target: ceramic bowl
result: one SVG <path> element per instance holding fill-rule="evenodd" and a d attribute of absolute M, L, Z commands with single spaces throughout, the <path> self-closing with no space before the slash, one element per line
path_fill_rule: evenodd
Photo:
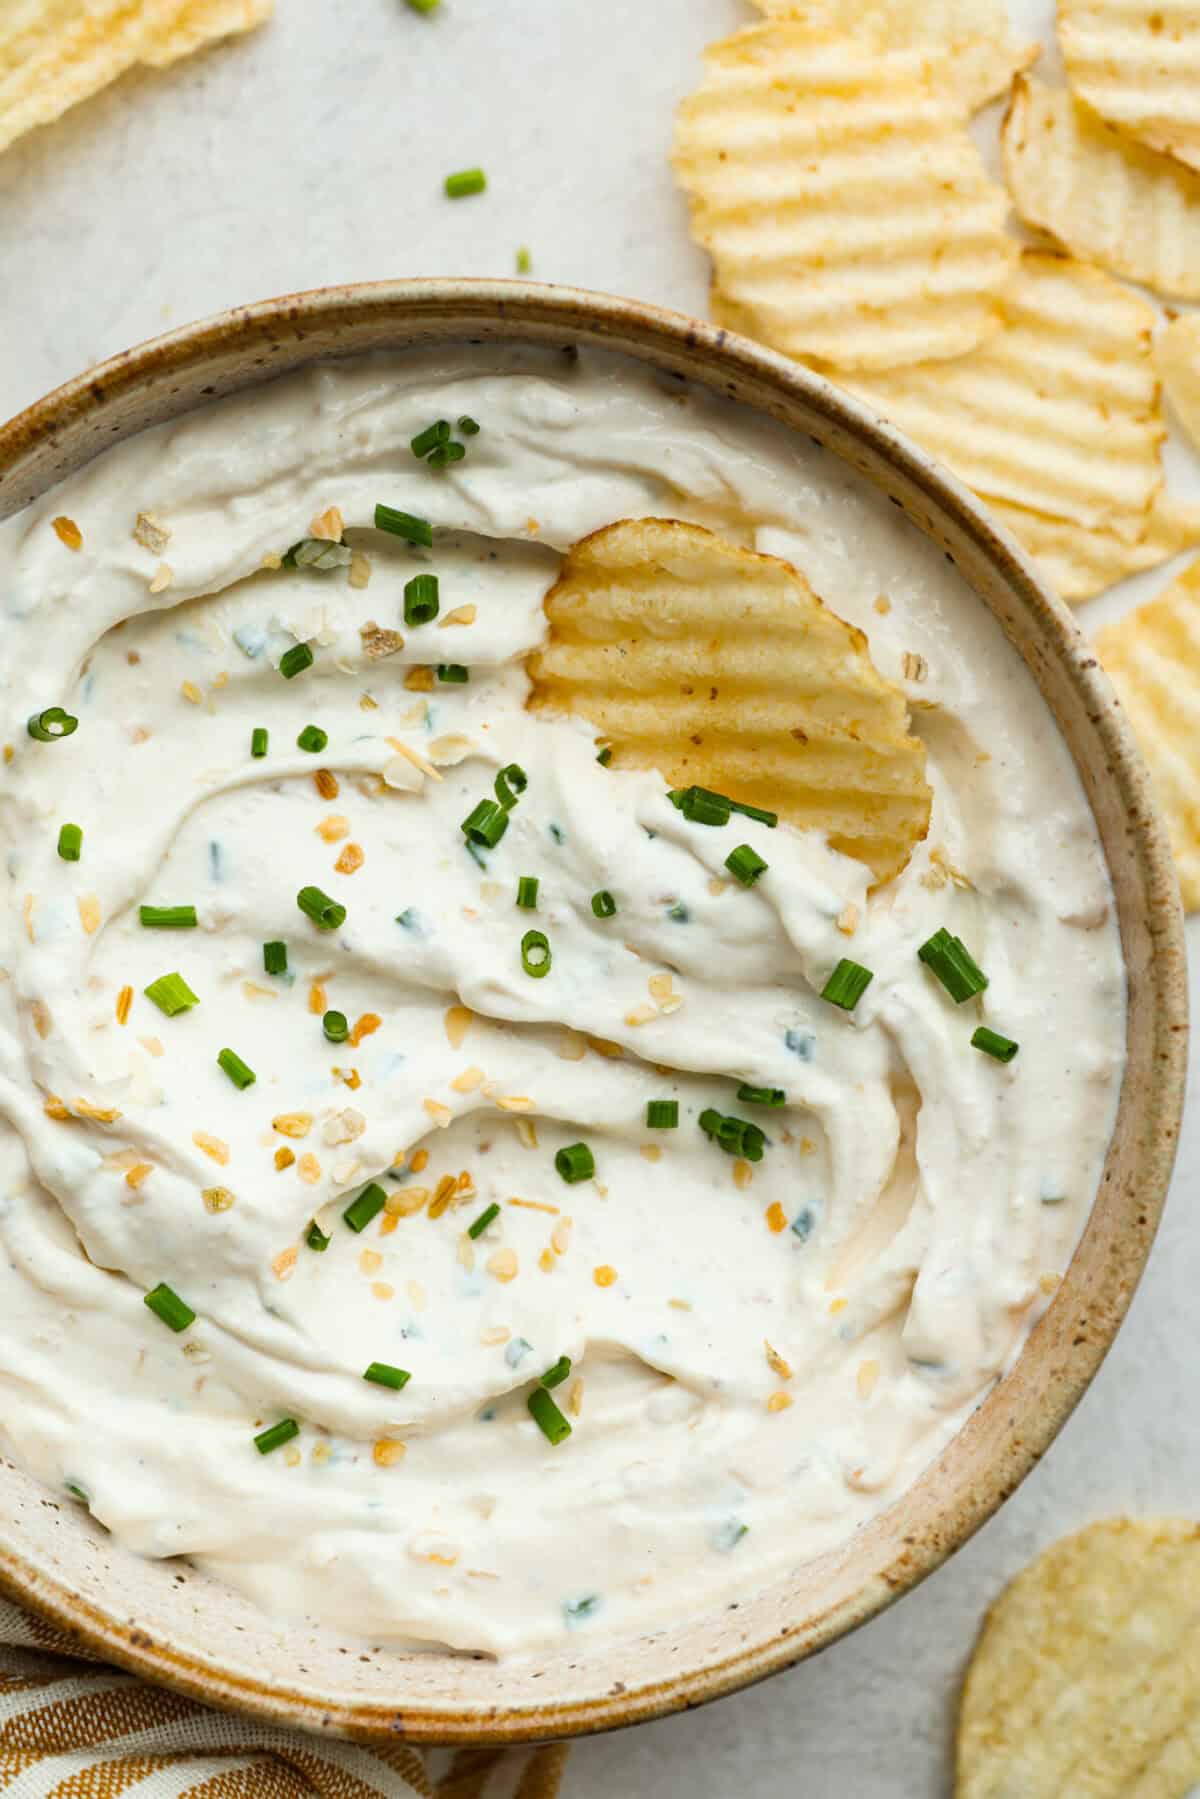
<path fill-rule="evenodd" d="M 1111 871 L 1129 980 L 1127 1060 L 1117 1124 L 1088 1226 L 1056 1296 L 1014 1365 L 936 1462 L 899 1502 L 845 1544 L 765 1590 L 634 1640 L 569 1641 L 547 1654 L 499 1665 L 482 1658 L 397 1655 L 268 1616 L 182 1563 L 144 1561 L 120 1548 L 78 1508 L 58 1501 L 17 1469 L 0 1461 L 0 1589 L 106 1658 L 215 1704 L 350 1737 L 479 1743 L 562 1736 L 626 1724 L 712 1699 L 800 1660 L 874 1615 L 933 1570 L 995 1511 L 1045 1451 L 1086 1389 L 1122 1321 L 1148 1253 L 1167 1190 L 1182 1106 L 1186 1033 L 1184 945 L 1176 879 L 1141 761 L 1114 695 L 1080 631 L 1014 543 L 955 480 L 849 397 L 795 364 L 709 324 L 612 297 L 509 282 L 419 281 L 332 288 L 228 312 L 118 356 L 68 383 L 0 429 L 0 516 L 21 507 L 111 443 L 209 400 L 326 357 L 460 340 L 605 346 L 718 391 L 818 442 L 883 492 L 944 550 L 1017 647 L 1056 718 L 1082 776 Z"/>

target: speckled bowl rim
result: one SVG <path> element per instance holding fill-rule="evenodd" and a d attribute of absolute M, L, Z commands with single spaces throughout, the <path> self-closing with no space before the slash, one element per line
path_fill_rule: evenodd
<path fill-rule="evenodd" d="M 0 1540 L 0 1590 L 70 1636 L 86 1651 L 214 1705 L 360 1740 L 488 1744 L 569 1736 L 613 1728 L 697 1705 L 791 1666 L 871 1618 L 934 1570 L 993 1514 L 1052 1442 L 1093 1378 L 1131 1301 L 1165 1201 L 1182 1111 L 1186 1066 L 1187 994 L 1182 918 L 1168 841 L 1151 799 L 1147 774 L 1115 696 L 1072 618 L 1016 543 L 957 480 L 856 400 L 789 360 L 714 325 L 643 303 L 572 288 L 493 280 L 421 279 L 324 288 L 233 309 L 151 340 L 69 381 L 0 427 L 0 513 L 14 510 L 111 441 L 142 426 L 105 423 L 148 394 L 147 419 L 185 413 L 215 390 L 195 383 L 232 348 L 249 356 L 233 385 L 249 385 L 310 358 L 407 345 L 414 330 L 447 341 L 499 337 L 605 346 L 687 374 L 760 409 L 798 403 L 821 422 L 824 446 L 863 471 L 855 450 L 889 464 L 888 495 L 938 539 L 955 535 L 989 566 L 1025 617 L 1038 653 L 1083 704 L 1127 835 L 1128 867 L 1147 915 L 1139 979 L 1151 983 L 1141 1007 L 1150 1020 L 1140 1060 L 1136 1179 L 1104 1233 L 1105 1258 L 1082 1294 L 1072 1292 L 1074 1263 L 1015 1366 L 1019 1369 L 1060 1307 L 1083 1303 L 1091 1325 L 1060 1346 L 1037 1414 L 1005 1421 L 1002 1454 L 984 1480 L 922 1534 L 902 1537 L 889 1566 L 876 1568 L 848 1598 L 704 1664 L 673 1672 L 664 1653 L 661 1678 L 574 1702 L 460 1709 L 327 1700 L 297 1679 L 257 1678 L 218 1668 L 139 1628 L 121 1610 L 99 1607 Z M 966 1430 L 1006 1391 L 1011 1375 L 984 1401 Z M 1126 950 L 1143 925 L 1121 914 Z M 345 348 L 330 349 L 327 339 L 345 331 Z M 935 1466 L 953 1455 L 960 1432 Z"/>

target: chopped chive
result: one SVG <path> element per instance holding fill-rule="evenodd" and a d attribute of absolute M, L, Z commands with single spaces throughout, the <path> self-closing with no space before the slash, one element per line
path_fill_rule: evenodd
<path fill-rule="evenodd" d="M 446 196 L 453 198 L 465 197 L 483 192 L 486 188 L 486 177 L 482 169 L 476 168 L 454 173 L 446 177 L 444 185 Z"/>
<path fill-rule="evenodd" d="M 61 859 L 75 862 L 80 861 L 83 834 L 81 826 L 69 823 L 60 828 L 57 845 L 57 853 Z"/>
<path fill-rule="evenodd" d="M 421 573 L 407 581 L 404 588 L 404 618 L 407 625 L 414 627 L 430 622 L 437 617 L 439 610 L 439 582 L 437 576 L 429 573 Z"/>
<path fill-rule="evenodd" d="M 564 1354 L 540 1377 L 540 1386 L 544 1389 L 551 1389 L 559 1385 L 569 1377 L 572 1365 L 571 1359 Z"/>
<path fill-rule="evenodd" d="M 328 1249 L 331 1239 L 320 1227 L 314 1218 L 310 1223 L 305 1239 L 306 1244 L 309 1249 L 316 1252 L 323 1252 Z"/>
<path fill-rule="evenodd" d="M 305 727 L 299 734 L 296 741 L 298 748 L 311 753 L 318 753 L 326 748 L 328 743 L 328 734 L 321 728 L 311 724 Z"/>
<path fill-rule="evenodd" d="M 516 903 L 518 907 L 525 909 L 536 909 L 538 896 L 539 882 L 538 877 L 526 876 L 521 876 L 518 881 Z"/>
<path fill-rule="evenodd" d="M 596 761 L 601 765 L 607 767 L 611 762 L 613 753 L 613 749 L 611 745 L 606 745 L 596 754 Z"/>
<path fill-rule="evenodd" d="M 372 1361 L 365 1370 L 362 1378 L 366 1381 L 381 1385 L 397 1391 L 403 1388 L 411 1378 L 410 1372 L 393 1365 Z"/>
<path fill-rule="evenodd" d="M 539 1385 L 528 1395 L 527 1404 L 528 1410 L 541 1431 L 552 1446 L 556 1446 L 571 1435 L 572 1427 L 547 1390 Z"/>
<path fill-rule="evenodd" d="M 195 1321 L 196 1313 L 166 1283 L 161 1283 L 144 1295 L 144 1304 L 175 1332 L 182 1332 Z"/>
<path fill-rule="evenodd" d="M 279 672 L 285 679 L 291 679 L 312 665 L 314 660 L 313 652 L 308 642 L 301 642 L 289 648 L 280 659 Z"/>
<path fill-rule="evenodd" d="M 383 1189 L 375 1182 L 368 1184 L 343 1212 L 343 1218 L 348 1227 L 357 1233 L 362 1231 L 382 1210 L 386 1201 L 386 1195 Z"/>
<path fill-rule="evenodd" d="M 822 999 L 848 1012 L 853 1011 L 874 976 L 872 971 L 849 959 L 843 958 L 838 962 L 821 993 Z"/>
<path fill-rule="evenodd" d="M 32 716 L 27 720 L 27 730 L 30 737 L 43 742 L 51 742 L 73 734 L 78 725 L 78 719 L 60 707 L 52 707 Z"/>
<path fill-rule="evenodd" d="M 345 906 L 333 900 L 315 886 L 306 886 L 297 893 L 297 906 L 323 931 L 338 929 L 347 916 Z"/>
<path fill-rule="evenodd" d="M 374 517 L 375 527 L 400 537 L 411 543 L 426 547 L 432 547 L 433 540 L 432 527 L 428 521 L 380 503 L 375 506 Z"/>
<path fill-rule="evenodd" d="M 459 431 L 465 436 L 472 436 L 480 433 L 481 428 L 478 422 L 469 415 L 461 415 L 457 422 Z"/>
<path fill-rule="evenodd" d="M 467 1228 L 467 1235 L 473 1240 L 477 1240 L 500 1213 L 499 1204 L 491 1203 L 483 1210 Z"/>
<path fill-rule="evenodd" d="M 999 1061 L 1005 1063 L 1011 1062 L 1018 1052 L 1019 1047 L 1018 1043 L 984 1026 L 979 1026 L 971 1038 L 972 1046 Z"/>
<path fill-rule="evenodd" d="M 762 1160 L 766 1142 L 765 1135 L 757 1125 L 732 1115 L 723 1115 L 713 1108 L 706 1108 L 699 1116 L 698 1122 L 701 1129 L 729 1155 L 755 1162 Z"/>
<path fill-rule="evenodd" d="M 528 777 L 519 764 L 511 763 L 501 769 L 495 778 L 494 788 L 498 803 L 506 811 L 511 810 L 528 785 Z"/>
<path fill-rule="evenodd" d="M 469 842 L 491 848 L 500 841 L 508 827 L 508 816 L 506 811 L 493 800 L 486 799 L 479 802 L 462 824 L 461 828 Z"/>
<path fill-rule="evenodd" d="M 410 448 L 413 455 L 419 459 L 424 458 L 436 447 L 447 442 L 450 436 L 450 426 L 448 420 L 442 419 L 436 421 L 411 439 Z"/>
<path fill-rule="evenodd" d="M 463 460 L 466 454 L 465 445 L 452 441 L 445 444 L 440 445 L 430 453 L 427 459 L 427 466 L 436 469 L 444 468 L 450 463 Z"/>
<path fill-rule="evenodd" d="M 594 1156 L 589 1146 L 581 1142 L 560 1149 L 555 1155 L 555 1167 L 561 1178 L 570 1185 L 592 1178 L 595 1172 Z"/>
<path fill-rule="evenodd" d="M 252 730 L 251 737 L 251 754 L 253 758 L 261 758 L 266 756 L 268 748 L 269 737 L 268 730 L 263 727 L 257 727 Z"/>
<path fill-rule="evenodd" d="M 515 266 L 517 274 L 528 274 L 532 269 L 532 255 L 527 246 L 520 246 L 516 252 L 515 261 Z"/>
<path fill-rule="evenodd" d="M 429 14 L 436 10 L 441 0 L 407 0 L 410 9 L 422 14 Z"/>
<path fill-rule="evenodd" d="M 678 1127 L 679 1119 L 679 1106 L 677 1100 L 649 1100 L 646 1107 L 646 1124 L 648 1128 L 659 1129 L 673 1129 Z"/>
<path fill-rule="evenodd" d="M 260 1454 L 266 1455 L 298 1435 L 300 1427 L 294 1419 L 286 1418 L 253 1437 L 253 1441 Z"/>
<path fill-rule="evenodd" d="M 724 826 L 729 822 L 732 808 L 729 801 L 725 797 L 698 787 L 692 787 L 683 791 L 678 808 L 689 821 L 715 827 Z"/>
<path fill-rule="evenodd" d="M 286 973 L 288 969 L 288 961 L 287 946 L 285 942 L 276 940 L 263 944 L 263 960 L 265 972 L 272 975 L 278 975 Z"/>
<path fill-rule="evenodd" d="M 243 1090 L 256 1082 L 256 1075 L 246 1062 L 231 1049 L 226 1047 L 220 1050 L 217 1057 L 218 1064 L 237 1088 Z"/>
<path fill-rule="evenodd" d="M 336 1010 L 327 1010 L 324 1014 L 322 1020 L 322 1027 L 325 1038 L 332 1043 L 339 1043 L 345 1041 L 349 1034 L 349 1027 L 347 1018 L 345 1014 Z"/>
<path fill-rule="evenodd" d="M 192 991 L 179 973 L 173 972 L 156 979 L 144 989 L 145 995 L 153 1001 L 165 1015 L 171 1017 L 187 1010 L 198 1004 L 198 997 Z"/>
<path fill-rule="evenodd" d="M 197 926 L 197 917 L 194 905 L 164 906 L 141 905 L 139 909 L 140 924 L 144 927 L 173 928 L 193 928 Z"/>
<path fill-rule="evenodd" d="M 547 935 L 539 930 L 531 929 L 523 935 L 520 948 L 522 967 L 527 975 L 539 979 L 548 974 L 552 964 L 552 953 Z"/>
<path fill-rule="evenodd" d="M 769 865 L 748 845 L 743 844 L 737 847 L 725 860 L 725 865 L 742 884 L 748 887 L 754 884 Z"/>
<path fill-rule="evenodd" d="M 775 1108 L 784 1106 L 786 1102 L 786 1091 L 778 1088 L 758 1087 L 743 1083 L 738 1089 L 736 1096 L 741 1102 Z"/>
<path fill-rule="evenodd" d="M 956 1003 L 960 1003 L 984 991 L 988 985 L 988 979 L 960 940 L 943 927 L 933 934 L 917 951 L 919 959 L 928 966 Z"/>
<path fill-rule="evenodd" d="M 442 664 L 436 666 L 437 679 L 442 683 L 453 684 L 467 684 L 470 678 L 469 670 L 466 666 L 453 664 Z"/>
<path fill-rule="evenodd" d="M 609 890 L 599 890 L 591 896 L 591 908 L 594 915 L 600 919 L 607 919 L 616 915 L 617 907 L 614 897 Z"/>

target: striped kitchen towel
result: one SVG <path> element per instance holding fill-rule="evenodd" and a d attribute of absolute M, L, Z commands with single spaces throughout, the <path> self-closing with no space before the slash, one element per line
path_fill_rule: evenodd
<path fill-rule="evenodd" d="M 0 1792 L 8 1799 L 306 1799 L 508 1799 L 554 1799 L 560 1789 L 566 1745 L 428 1753 L 399 1743 L 368 1747 L 304 1734 L 207 1708 L 183 1696 L 81 1656 L 77 1644 L 0 1597 Z M 435 1775 L 430 1766 L 435 1760 L 447 1765 Z"/>

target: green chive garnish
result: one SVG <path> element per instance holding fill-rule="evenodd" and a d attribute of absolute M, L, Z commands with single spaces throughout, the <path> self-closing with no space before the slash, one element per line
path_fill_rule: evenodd
<path fill-rule="evenodd" d="M 564 1354 L 541 1376 L 539 1385 L 544 1389 L 551 1389 L 559 1385 L 569 1377 L 572 1365 L 570 1358 Z"/>
<path fill-rule="evenodd" d="M 139 908 L 140 923 L 144 927 L 173 928 L 193 928 L 197 926 L 197 917 L 194 905 L 186 905 L 163 907 L 143 905 Z"/>
<path fill-rule="evenodd" d="M 725 826 L 729 821 L 732 808 L 728 799 L 724 796 L 694 786 L 683 790 L 677 790 L 668 796 L 688 821 L 715 827 Z"/>
<path fill-rule="evenodd" d="M 276 940 L 263 944 L 263 960 L 265 972 L 272 975 L 286 974 L 288 968 L 287 946 L 285 942 Z"/>
<path fill-rule="evenodd" d="M 393 1390 L 399 1390 L 407 1384 L 411 1377 L 410 1372 L 393 1365 L 373 1361 L 363 1373 L 363 1380 L 387 1387 Z"/>
<path fill-rule="evenodd" d="M 446 195 L 452 198 L 465 197 L 483 192 L 486 188 L 486 177 L 482 169 L 476 168 L 454 173 L 446 177 L 444 183 Z"/>
<path fill-rule="evenodd" d="M 473 1240 L 478 1239 L 500 1213 L 500 1208 L 498 1204 L 492 1203 L 481 1212 L 467 1229 L 468 1236 Z"/>
<path fill-rule="evenodd" d="M 312 649 L 306 641 L 290 647 L 282 656 L 279 665 L 279 672 L 285 678 L 290 680 L 313 664 L 314 658 Z"/>
<path fill-rule="evenodd" d="M 539 885 L 538 877 L 526 876 L 521 876 L 518 881 L 516 903 L 518 907 L 525 909 L 536 909 Z"/>
<path fill-rule="evenodd" d="M 404 586 L 404 618 L 407 625 L 414 627 L 430 622 L 437 617 L 439 610 L 439 583 L 437 575 L 422 573 L 411 578 Z"/>
<path fill-rule="evenodd" d="M 984 991 L 988 985 L 988 979 L 960 940 L 943 927 L 933 934 L 917 951 L 919 959 L 928 966 L 956 1003 L 961 1003 Z"/>
<path fill-rule="evenodd" d="M 748 887 L 754 884 L 769 865 L 748 845 L 744 844 L 737 847 L 725 860 L 725 865 L 742 884 Z"/>
<path fill-rule="evenodd" d="M 971 1045 L 1002 1063 L 1011 1062 L 1018 1052 L 1019 1047 L 1018 1043 L 984 1026 L 979 1026 L 971 1038 Z"/>
<path fill-rule="evenodd" d="M 501 769 L 495 778 L 494 789 L 498 803 L 506 811 L 511 810 L 528 785 L 528 777 L 519 764 L 511 763 Z"/>
<path fill-rule="evenodd" d="M 508 828 L 508 812 L 493 800 L 486 799 L 479 802 L 460 827 L 470 842 L 487 847 L 495 847 Z"/>
<path fill-rule="evenodd" d="M 251 754 L 253 758 L 261 758 L 266 756 L 268 748 L 269 737 L 268 730 L 263 727 L 257 727 L 252 730 L 251 739 Z"/>
<path fill-rule="evenodd" d="M 328 735 L 322 728 L 309 724 L 299 734 L 297 738 L 297 747 L 311 753 L 318 753 L 326 748 L 328 741 Z"/>
<path fill-rule="evenodd" d="M 322 931 L 336 930 L 344 921 L 347 915 L 345 906 L 333 900 L 315 886 L 306 886 L 297 893 L 297 905 Z"/>
<path fill-rule="evenodd" d="M 382 504 L 377 504 L 374 513 L 374 523 L 376 528 L 398 536 L 415 545 L 431 547 L 433 542 L 432 527 L 428 521 Z"/>
<path fill-rule="evenodd" d="M 256 1082 L 256 1073 L 231 1049 L 222 1047 L 217 1056 L 218 1064 L 237 1088 L 243 1090 Z"/>
<path fill-rule="evenodd" d="M 322 1230 L 314 1219 L 310 1224 L 305 1240 L 307 1247 L 311 1250 L 317 1252 L 324 1252 L 328 1248 L 332 1238 Z"/>
<path fill-rule="evenodd" d="M 260 1454 L 266 1455 L 298 1435 L 300 1427 L 294 1419 L 286 1418 L 255 1436 L 253 1440 Z"/>
<path fill-rule="evenodd" d="M 821 993 L 822 999 L 848 1012 L 854 1010 L 859 1000 L 873 979 L 873 972 L 851 960 L 843 958 L 838 962 Z"/>
<path fill-rule="evenodd" d="M 472 436 L 480 433 L 481 428 L 478 422 L 469 415 L 461 415 L 457 422 L 459 431 L 465 436 Z"/>
<path fill-rule="evenodd" d="M 344 1221 L 354 1232 L 361 1232 L 379 1213 L 386 1203 L 386 1193 L 377 1183 L 371 1182 L 343 1212 Z"/>
<path fill-rule="evenodd" d="M 178 972 L 172 972 L 156 979 L 144 990 L 146 997 L 150 998 L 164 1014 L 170 1017 L 185 1011 L 198 1004 L 198 999 Z"/>
<path fill-rule="evenodd" d="M 78 719 L 60 707 L 52 707 L 30 717 L 27 722 L 28 735 L 39 741 L 51 742 L 73 734 L 78 725 Z"/>
<path fill-rule="evenodd" d="M 648 1128 L 661 1129 L 678 1128 L 679 1116 L 678 1100 L 652 1100 L 647 1102 L 646 1111 L 646 1124 Z"/>
<path fill-rule="evenodd" d="M 182 1332 L 195 1321 L 196 1313 L 166 1283 L 161 1283 L 144 1295 L 144 1304 L 175 1332 Z"/>
<path fill-rule="evenodd" d="M 347 1018 L 345 1014 L 336 1010 L 327 1010 L 323 1016 L 322 1023 L 323 1033 L 327 1040 L 333 1043 L 339 1043 L 345 1041 L 349 1034 L 349 1027 Z"/>
<path fill-rule="evenodd" d="M 450 463 L 459 461 L 464 459 L 466 453 L 465 448 L 461 443 L 451 441 L 445 444 L 440 445 L 432 451 L 426 460 L 427 466 L 436 469 L 444 468 Z"/>
<path fill-rule="evenodd" d="M 766 1143 L 765 1135 L 757 1125 L 732 1115 L 723 1115 L 712 1108 L 706 1108 L 700 1115 L 698 1121 L 700 1128 L 728 1154 L 754 1163 L 762 1160 Z"/>
<path fill-rule="evenodd" d="M 547 935 L 539 930 L 531 929 L 522 936 L 520 950 L 522 966 L 525 973 L 533 978 L 543 978 L 550 970 L 552 963 L 552 953 Z"/>
<path fill-rule="evenodd" d="M 450 436 L 450 426 L 448 420 L 442 419 L 436 421 L 411 439 L 410 448 L 415 458 L 422 459 L 438 446 L 447 442 Z"/>
<path fill-rule="evenodd" d="M 80 860 L 83 835 L 81 827 L 75 824 L 64 824 L 60 829 L 57 846 L 57 853 L 61 859 L 76 862 Z"/>
<path fill-rule="evenodd" d="M 572 1427 L 547 1390 L 540 1385 L 531 1391 L 527 1399 L 528 1409 L 542 1433 L 552 1446 L 556 1446 L 571 1435 Z"/>
<path fill-rule="evenodd" d="M 436 10 L 441 0 L 407 0 L 407 3 L 412 10 L 422 14 L 429 14 Z"/>
<path fill-rule="evenodd" d="M 617 913 L 617 906 L 614 898 L 609 890 L 599 890 L 591 896 L 591 908 L 595 916 L 600 919 L 612 918 Z"/>
<path fill-rule="evenodd" d="M 745 1103 L 775 1108 L 784 1106 L 786 1102 L 786 1091 L 778 1088 L 758 1087 L 743 1083 L 738 1089 L 736 1097 Z"/>
<path fill-rule="evenodd" d="M 570 1185 L 592 1178 L 595 1172 L 594 1156 L 589 1146 L 582 1142 L 559 1149 L 555 1157 L 555 1167 L 561 1178 Z"/>
<path fill-rule="evenodd" d="M 515 261 L 516 273 L 521 274 L 528 274 L 532 269 L 532 255 L 527 246 L 520 246 L 516 252 Z"/>
<path fill-rule="evenodd" d="M 596 754 L 596 761 L 603 766 L 608 766 L 611 762 L 613 753 L 613 749 L 611 745 L 606 745 Z"/>
<path fill-rule="evenodd" d="M 437 679 L 442 683 L 453 684 L 465 684 L 469 682 L 470 677 L 468 668 L 464 665 L 444 664 L 436 666 Z"/>

